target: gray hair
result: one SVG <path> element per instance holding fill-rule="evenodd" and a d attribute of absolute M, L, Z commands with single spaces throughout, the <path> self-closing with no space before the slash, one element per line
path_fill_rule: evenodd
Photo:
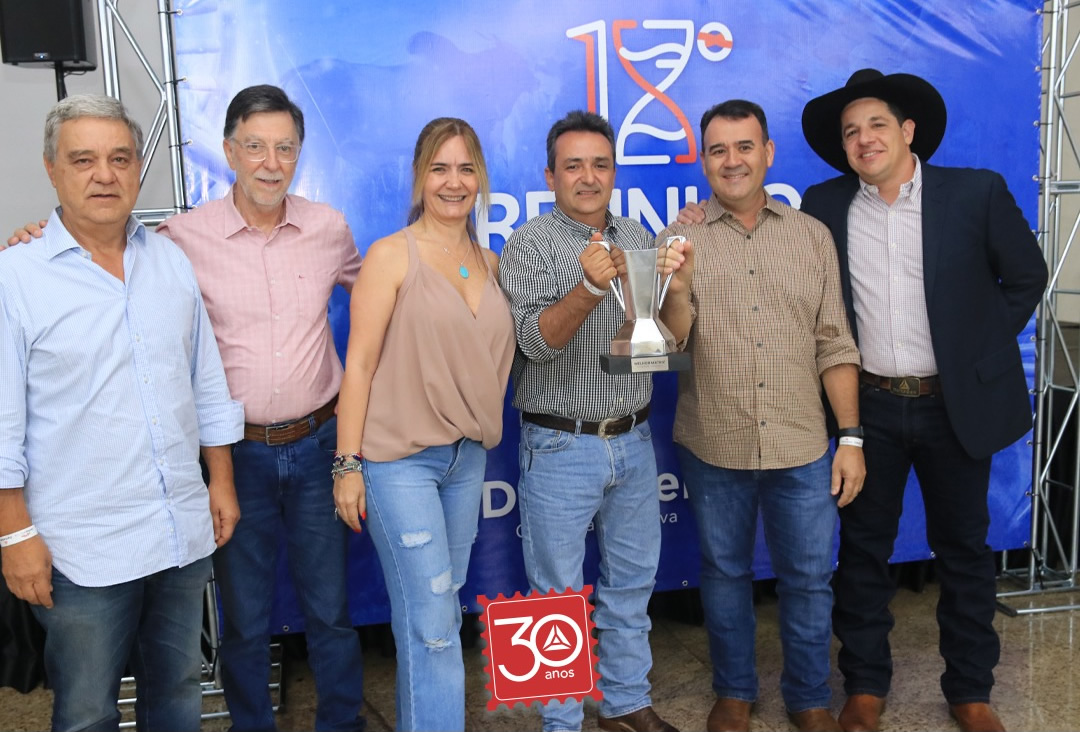
<path fill-rule="evenodd" d="M 120 100 L 108 96 L 87 94 L 70 96 L 60 101 L 51 109 L 46 118 L 44 138 L 44 156 L 50 163 L 55 162 L 60 127 L 64 122 L 85 118 L 95 118 L 117 120 L 127 125 L 134 139 L 136 156 L 141 160 L 144 137 L 141 127 L 131 116 Z"/>

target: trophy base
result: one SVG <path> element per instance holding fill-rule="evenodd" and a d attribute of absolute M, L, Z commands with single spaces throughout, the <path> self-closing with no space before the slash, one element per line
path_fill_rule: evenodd
<path fill-rule="evenodd" d="M 691 361 L 689 352 L 675 352 L 660 356 L 626 356 L 600 355 L 601 368 L 607 373 L 613 375 L 673 371 L 685 371 L 690 369 Z"/>

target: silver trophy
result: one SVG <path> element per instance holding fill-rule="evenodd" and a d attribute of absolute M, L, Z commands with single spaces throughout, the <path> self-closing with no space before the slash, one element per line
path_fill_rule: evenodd
<path fill-rule="evenodd" d="M 601 355 L 601 366 L 608 374 L 621 374 L 664 371 L 680 371 L 690 369 L 690 355 L 677 350 L 674 338 L 659 316 L 673 273 L 664 279 L 659 265 L 661 253 L 675 241 L 685 241 L 685 237 L 673 236 L 667 238 L 664 248 L 625 250 L 626 273 L 611 281 L 613 293 L 625 313 L 625 321 L 611 342 L 610 355 Z M 610 251 L 607 241 L 600 243 Z"/>

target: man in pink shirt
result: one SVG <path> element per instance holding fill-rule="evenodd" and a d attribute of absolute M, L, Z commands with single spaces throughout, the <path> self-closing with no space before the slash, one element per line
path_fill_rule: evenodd
<path fill-rule="evenodd" d="M 233 446 L 235 485 L 242 516 L 229 543 L 212 556 L 225 620 L 220 650 L 223 686 L 234 732 L 275 730 L 269 690 L 271 605 L 279 543 L 284 532 L 292 577 L 305 619 L 307 644 L 318 697 L 315 730 L 362 731 L 362 655 L 357 635 L 349 618 L 346 588 L 347 528 L 335 515 L 331 467 L 336 445 L 336 400 L 343 372 L 326 316 L 330 294 L 338 283 L 351 292 L 361 261 L 342 212 L 288 193 L 304 136 L 303 113 L 280 88 L 262 84 L 239 91 L 227 108 L 223 147 L 237 180 L 228 195 L 163 222 L 156 231 L 172 239 L 190 259 L 216 336 L 231 397 L 245 405 L 244 440 Z"/>
<path fill-rule="evenodd" d="M 304 136 L 303 114 L 279 87 L 263 85 L 243 89 L 227 108 L 223 147 L 236 181 L 229 195 L 163 222 L 157 230 L 175 241 L 191 260 L 216 334 L 231 395 L 245 406 L 245 439 L 234 446 L 233 459 L 242 518 L 227 550 L 214 554 L 215 575 L 220 589 L 224 619 L 220 656 L 225 695 L 235 732 L 275 729 L 268 686 L 270 617 L 278 548 L 283 530 L 287 540 L 290 569 L 306 624 L 306 638 L 318 696 L 316 730 L 362 730 L 362 657 L 358 637 L 349 618 L 346 588 L 347 528 L 335 516 L 330 468 L 336 445 L 335 407 L 342 371 L 327 318 L 328 299 L 338 283 L 350 291 L 360 268 L 360 257 L 342 212 L 288 193 Z"/>

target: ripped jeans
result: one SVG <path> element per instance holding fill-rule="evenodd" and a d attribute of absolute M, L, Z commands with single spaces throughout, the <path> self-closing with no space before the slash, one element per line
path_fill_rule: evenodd
<path fill-rule="evenodd" d="M 464 672 L 459 635 L 462 611 L 457 592 L 465 582 L 471 549 L 476 536 L 487 454 L 479 442 L 463 439 L 451 445 L 430 447 L 404 458 L 387 462 L 363 461 L 368 513 L 367 524 L 381 563 L 391 604 L 392 628 L 397 647 L 396 724 L 397 730 L 463 730 L 465 725 Z"/>

